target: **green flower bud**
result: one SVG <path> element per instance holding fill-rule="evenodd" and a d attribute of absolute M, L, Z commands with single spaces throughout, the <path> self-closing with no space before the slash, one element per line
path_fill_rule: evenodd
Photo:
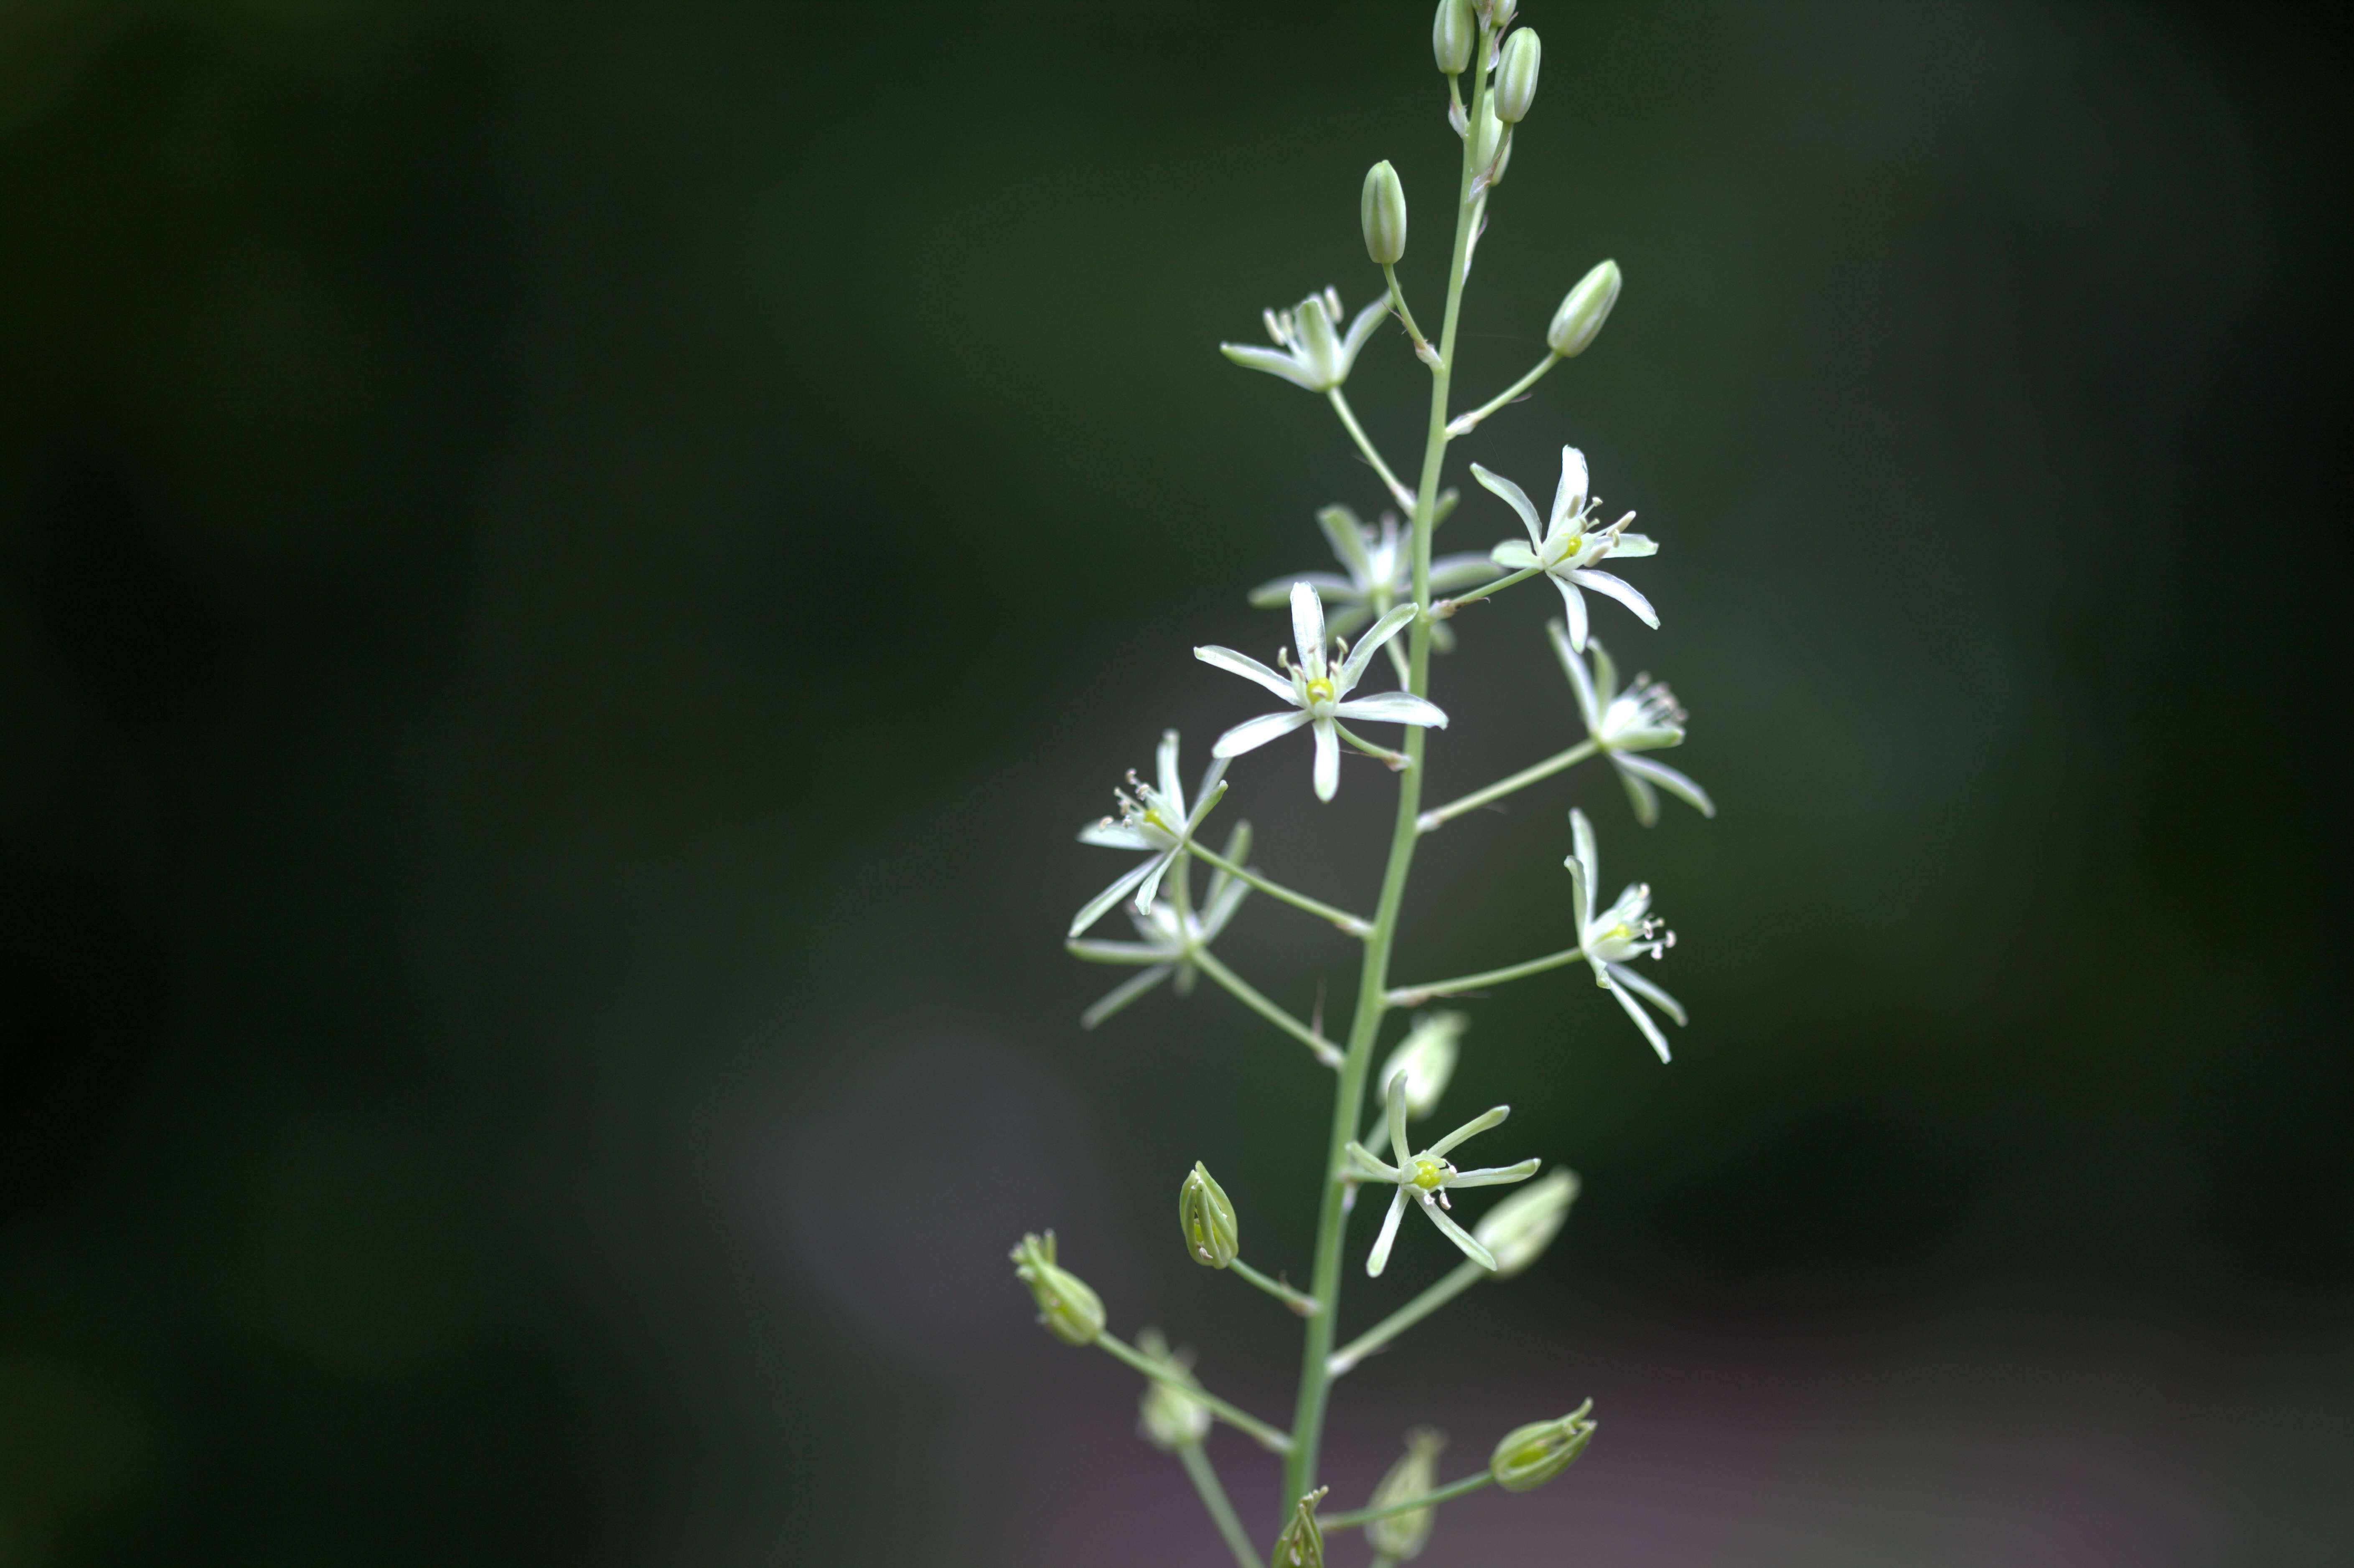
<path fill-rule="evenodd" d="M 1105 1313 L 1099 1298 L 1085 1284 L 1055 1265 L 1056 1248 L 1055 1234 L 1050 1229 L 1042 1236 L 1027 1234 L 1009 1255 L 1017 1264 L 1016 1276 L 1030 1287 L 1041 1310 L 1040 1321 L 1063 1341 L 1078 1347 L 1093 1343 L 1104 1329 Z"/>
<path fill-rule="evenodd" d="M 1140 1402 L 1139 1435 L 1164 1452 L 1204 1441 L 1214 1420 L 1207 1407 L 1178 1389 L 1157 1380 L 1149 1380 Z M 1191 1385 L 1191 1354 L 1187 1351 L 1172 1351 L 1157 1328 L 1146 1327 L 1137 1336 L 1138 1349 Z"/>
<path fill-rule="evenodd" d="M 1235 1259 L 1238 1251 L 1238 1223 L 1235 1209 L 1221 1186 L 1209 1175 L 1204 1165 L 1198 1160 L 1181 1186 L 1179 1214 L 1182 1233 L 1189 1254 L 1197 1264 L 1225 1270 Z"/>
<path fill-rule="evenodd" d="M 1392 265 L 1403 257 L 1407 233 L 1407 211 L 1401 182 L 1392 164 L 1385 159 L 1369 168 L 1361 195 L 1361 227 L 1370 259 L 1378 265 Z"/>
<path fill-rule="evenodd" d="M 1322 1535 L 1315 1517 L 1315 1509 L 1331 1489 L 1320 1488 L 1299 1499 L 1293 1517 L 1278 1539 L 1271 1559 L 1272 1568 L 1323 1568 L 1324 1559 Z"/>
<path fill-rule="evenodd" d="M 1584 1450 L 1598 1425 L 1586 1417 L 1593 1402 L 1589 1399 L 1574 1412 L 1555 1420 L 1531 1424 L 1513 1430 L 1500 1442 L 1491 1457 L 1490 1467 L 1498 1485 L 1514 1493 L 1532 1489 L 1567 1467 Z"/>
<path fill-rule="evenodd" d="M 1509 26 L 1517 9 L 1517 0 L 1482 0 L 1481 7 L 1492 30 L 1500 32 Z"/>
<path fill-rule="evenodd" d="M 1524 27 L 1512 33 L 1505 43 L 1495 83 L 1495 95 L 1499 118 L 1508 123 L 1516 123 L 1525 117 L 1532 106 L 1538 81 L 1542 43 L 1534 30 Z"/>
<path fill-rule="evenodd" d="M 1475 122 L 1474 146 L 1474 167 L 1485 170 L 1484 182 L 1488 189 L 1500 185 L 1509 160 L 1511 149 L 1511 129 L 1496 117 L 1492 95 Z"/>
<path fill-rule="evenodd" d="M 1475 1228 L 1474 1235 L 1495 1258 L 1497 1266 L 1492 1278 L 1501 1280 L 1524 1270 L 1540 1256 L 1562 1229 L 1578 1191 L 1578 1178 L 1567 1170 L 1556 1170 L 1543 1180 L 1522 1186 L 1490 1211 Z"/>
<path fill-rule="evenodd" d="M 1378 1508 L 1426 1495 L 1436 1489 L 1437 1456 L 1447 1442 L 1443 1435 L 1429 1427 L 1418 1426 L 1406 1435 L 1407 1452 L 1394 1463 L 1374 1489 L 1368 1506 Z M 1367 1542 L 1377 1554 L 1401 1561 L 1412 1559 L 1423 1551 L 1435 1521 L 1435 1508 L 1422 1508 L 1368 1521 L 1363 1528 Z"/>
<path fill-rule="evenodd" d="M 1431 1114 L 1451 1076 L 1459 1054 L 1458 1040 L 1468 1025 L 1468 1015 L 1451 1010 L 1420 1017 L 1382 1065 L 1375 1077 L 1376 1094 L 1385 1097 L 1389 1081 L 1401 1073 L 1406 1074 L 1405 1107 L 1409 1118 L 1419 1119 Z"/>
<path fill-rule="evenodd" d="M 1574 357 L 1582 353 L 1598 334 L 1615 304 L 1621 287 L 1621 274 L 1614 260 L 1606 260 L 1590 270 L 1565 296 L 1548 327 L 1547 341 L 1553 352 L 1564 357 Z"/>
<path fill-rule="evenodd" d="M 1471 0 L 1438 0 L 1433 28 L 1433 47 L 1437 67 L 1443 74 L 1454 76 L 1468 69 L 1478 28 Z"/>

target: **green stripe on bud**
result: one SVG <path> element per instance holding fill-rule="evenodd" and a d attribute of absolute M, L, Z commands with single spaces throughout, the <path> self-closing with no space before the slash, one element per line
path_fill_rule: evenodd
<path fill-rule="evenodd" d="M 1051 1228 L 1043 1235 L 1026 1234 L 1010 1255 L 1016 1265 L 1017 1277 L 1029 1287 L 1041 1310 L 1040 1321 L 1058 1338 L 1074 1346 L 1090 1345 L 1100 1336 L 1106 1321 L 1101 1299 L 1079 1279 L 1057 1266 L 1055 1236 Z"/>
<path fill-rule="evenodd" d="M 1468 68 L 1478 28 L 1471 0 L 1438 0 L 1433 28 L 1433 45 L 1436 66 L 1444 74 L 1454 77 Z"/>
<path fill-rule="evenodd" d="M 1182 1232 L 1190 1255 L 1197 1264 L 1224 1270 L 1235 1260 L 1238 1251 L 1238 1223 L 1236 1213 L 1226 1194 L 1198 1160 L 1181 1186 L 1179 1215 Z"/>
<path fill-rule="evenodd" d="M 1377 1509 L 1424 1496 L 1436 1489 L 1437 1456 L 1446 1444 L 1445 1436 L 1431 1427 L 1418 1426 L 1406 1435 L 1407 1452 L 1394 1463 L 1374 1489 L 1367 1506 Z M 1436 1508 L 1422 1508 L 1368 1521 L 1363 1528 L 1367 1542 L 1378 1554 L 1400 1561 L 1410 1560 L 1422 1552 L 1435 1523 Z"/>
<path fill-rule="evenodd" d="M 1403 257 L 1407 237 L 1407 210 L 1401 182 L 1392 164 L 1385 159 L 1373 165 L 1366 175 L 1361 196 L 1361 226 L 1369 258 L 1377 265 L 1392 265 Z"/>
<path fill-rule="evenodd" d="M 1544 1483 L 1574 1462 L 1583 1452 L 1598 1425 L 1587 1417 L 1593 1402 L 1589 1399 L 1574 1412 L 1555 1420 L 1531 1424 L 1513 1430 L 1500 1442 L 1491 1457 L 1490 1469 L 1498 1485 L 1511 1492 L 1526 1491 Z"/>
<path fill-rule="evenodd" d="M 1279 1536 L 1271 1557 L 1271 1568 L 1324 1568 L 1323 1539 L 1314 1511 L 1330 1489 L 1321 1488 L 1299 1499 L 1293 1517 Z"/>
<path fill-rule="evenodd" d="M 1474 1235 L 1495 1257 L 1497 1267 L 1491 1277 L 1500 1281 L 1525 1270 L 1546 1250 L 1564 1224 L 1580 1185 L 1574 1172 L 1557 1170 L 1544 1179 L 1522 1187 L 1490 1210 L 1475 1228 Z"/>
<path fill-rule="evenodd" d="M 1534 30 L 1524 27 L 1512 33 L 1505 43 L 1496 79 L 1495 90 L 1498 118 L 1508 123 L 1518 123 L 1530 111 L 1537 87 L 1541 57 L 1541 41 Z"/>
<path fill-rule="evenodd" d="M 1548 327 L 1547 342 L 1554 353 L 1564 357 L 1575 357 L 1585 350 L 1599 333 L 1614 306 L 1621 287 L 1621 274 L 1614 260 L 1606 260 L 1590 270 L 1565 296 Z"/>

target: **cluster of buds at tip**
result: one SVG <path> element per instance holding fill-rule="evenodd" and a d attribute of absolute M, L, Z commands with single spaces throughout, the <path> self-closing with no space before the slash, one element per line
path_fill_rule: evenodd
<path fill-rule="evenodd" d="M 1204 1441 L 1214 1420 L 1208 1407 L 1167 1382 L 1150 1379 L 1140 1401 L 1139 1435 L 1165 1453 Z M 1191 1351 L 1172 1350 L 1157 1328 L 1146 1327 L 1137 1334 L 1138 1350 L 1184 1383 L 1193 1384 Z"/>
<path fill-rule="evenodd" d="M 1271 1559 L 1273 1568 L 1324 1568 L 1323 1539 L 1314 1510 L 1331 1489 L 1321 1488 L 1299 1499 L 1293 1516 L 1278 1539 Z"/>
<path fill-rule="evenodd" d="M 1538 81 L 1542 43 L 1534 30 L 1525 27 L 1511 34 L 1503 48 L 1495 82 L 1495 102 L 1498 118 L 1507 124 L 1516 124 L 1527 115 L 1532 106 Z"/>
<path fill-rule="evenodd" d="M 1373 1490 L 1368 1507 L 1378 1509 L 1426 1495 L 1437 1488 L 1437 1457 L 1447 1443 L 1444 1435 L 1428 1426 L 1417 1426 L 1406 1434 L 1407 1451 L 1392 1467 Z M 1426 1507 L 1390 1515 L 1368 1521 L 1363 1528 L 1367 1542 L 1379 1555 L 1400 1562 L 1416 1557 L 1424 1550 L 1435 1522 L 1435 1509 Z"/>
<path fill-rule="evenodd" d="M 1530 1490 L 1550 1479 L 1575 1461 L 1583 1452 L 1598 1425 L 1587 1416 L 1593 1402 L 1589 1399 L 1570 1414 L 1552 1421 L 1533 1423 L 1511 1431 L 1499 1443 L 1490 1459 L 1490 1468 L 1497 1485 L 1514 1492 Z"/>
<path fill-rule="evenodd" d="M 1433 45 L 1435 62 L 1441 74 L 1457 76 L 1468 68 L 1478 28 L 1472 0 L 1438 0 L 1433 25 Z"/>
<path fill-rule="evenodd" d="M 1369 258 L 1377 265 L 1389 266 L 1402 259 L 1407 238 L 1407 209 L 1400 178 L 1390 162 L 1383 159 L 1367 171 L 1361 196 L 1361 226 Z"/>
<path fill-rule="evenodd" d="M 1579 1188 L 1575 1173 L 1559 1169 L 1547 1177 L 1514 1193 L 1494 1207 L 1474 1229 L 1474 1237 L 1492 1254 L 1496 1266 L 1493 1277 L 1500 1281 L 1523 1271 L 1541 1256 L 1564 1226 Z"/>
<path fill-rule="evenodd" d="M 1591 270 L 1565 296 L 1548 326 L 1547 343 L 1553 353 L 1563 357 L 1574 357 L 1583 353 L 1598 335 L 1621 291 L 1621 274 L 1615 261 L 1606 260 Z"/>
<path fill-rule="evenodd" d="M 1189 1255 L 1198 1264 L 1217 1269 L 1228 1268 L 1238 1255 L 1238 1224 L 1235 1211 L 1225 1192 L 1199 1160 L 1181 1185 L 1179 1218 Z"/>
<path fill-rule="evenodd" d="M 1057 1338 L 1076 1347 L 1094 1343 L 1105 1327 L 1105 1312 L 1099 1298 L 1087 1285 L 1056 1265 L 1056 1240 L 1051 1228 L 1042 1235 L 1027 1234 L 1010 1255 L 1016 1265 L 1016 1275 L 1031 1290 L 1041 1310 L 1040 1321 Z"/>
<path fill-rule="evenodd" d="M 1403 1075 L 1405 1079 L 1404 1097 L 1406 1114 L 1410 1119 L 1420 1120 L 1433 1112 L 1449 1080 L 1459 1055 L 1459 1041 L 1469 1021 L 1461 1012 L 1445 1011 L 1416 1017 L 1411 1029 L 1382 1065 L 1376 1077 L 1377 1091 L 1385 1097 L 1389 1081 Z"/>

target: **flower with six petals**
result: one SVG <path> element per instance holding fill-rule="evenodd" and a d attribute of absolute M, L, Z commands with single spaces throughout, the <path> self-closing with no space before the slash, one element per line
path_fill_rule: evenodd
<path fill-rule="evenodd" d="M 1203 779 L 1199 802 L 1189 815 L 1178 769 L 1179 735 L 1172 729 L 1164 731 L 1157 749 L 1155 784 L 1141 784 L 1131 768 L 1128 778 L 1129 789 L 1115 789 L 1119 819 L 1106 817 L 1079 830 L 1078 841 L 1096 846 L 1147 853 L 1151 857 L 1114 882 L 1078 912 L 1067 934 L 1076 938 L 1131 892 L 1138 908 L 1150 908 L 1162 877 L 1199 822 L 1223 794 L 1224 760 L 1215 760 Z"/>
<path fill-rule="evenodd" d="M 1304 582 L 1312 588 L 1327 609 L 1330 633 L 1344 637 L 1413 596 L 1414 528 L 1409 523 L 1402 531 L 1394 513 L 1384 513 L 1378 532 L 1361 523 L 1348 507 L 1334 504 L 1318 512 L 1317 520 L 1346 575 L 1325 572 L 1297 573 L 1265 583 L 1250 591 L 1249 603 L 1260 609 L 1287 605 L 1293 586 Z M 1435 558 L 1430 564 L 1430 587 L 1434 595 L 1492 579 L 1496 572 L 1488 555 L 1467 553 Z M 1454 645 L 1453 631 L 1443 620 L 1431 625 L 1433 647 L 1441 652 Z M 1409 678 L 1402 647 L 1394 640 L 1385 646 L 1401 684 Z"/>
<path fill-rule="evenodd" d="M 1252 888 L 1223 870 L 1214 869 L 1201 911 L 1181 911 L 1166 897 L 1129 913 L 1140 940 L 1132 942 L 1075 938 L 1066 940 L 1066 951 L 1087 961 L 1147 967 L 1089 1007 L 1081 1017 L 1082 1026 L 1089 1030 L 1173 975 L 1178 995 L 1190 995 L 1198 971 L 1193 958 L 1221 934 Z M 1225 848 L 1225 859 L 1239 863 L 1247 856 L 1250 838 L 1248 823 L 1237 823 Z"/>
<path fill-rule="evenodd" d="M 1650 891 L 1648 885 L 1629 885 L 1612 906 L 1597 913 L 1598 860 L 1592 826 L 1582 811 L 1573 808 L 1570 812 L 1575 851 L 1564 863 L 1572 874 L 1580 922 L 1581 948 L 1599 987 L 1612 993 L 1665 1064 L 1670 1056 L 1663 1033 L 1636 999 L 1638 995 L 1658 1006 L 1681 1026 L 1687 1022 L 1686 1013 L 1676 999 L 1630 968 L 1633 959 L 1647 955 L 1656 960 L 1676 941 L 1660 918 L 1649 915 Z"/>
<path fill-rule="evenodd" d="M 1336 291 L 1329 287 L 1320 295 L 1311 294 L 1292 310 L 1263 312 L 1263 318 L 1275 349 L 1222 342 L 1219 351 L 1233 363 L 1275 375 L 1313 392 L 1327 392 L 1345 383 L 1356 356 L 1389 307 L 1386 298 L 1379 299 L 1361 311 L 1350 323 L 1344 335 L 1336 335 L 1336 325 L 1343 311 Z"/>
<path fill-rule="evenodd" d="M 1679 771 L 1634 753 L 1681 745 L 1684 715 L 1667 684 L 1638 672 L 1633 685 L 1618 691 L 1615 665 L 1598 638 L 1589 639 L 1592 671 L 1571 645 L 1561 621 L 1547 622 L 1553 647 L 1571 682 L 1578 708 L 1592 738 L 1617 769 L 1641 825 L 1653 826 L 1659 816 L 1658 789 L 1665 789 L 1712 819 L 1714 807 L 1703 789 Z"/>
<path fill-rule="evenodd" d="M 1388 1182 L 1394 1187 L 1393 1199 L 1367 1262 L 1367 1276 L 1377 1277 L 1384 1270 L 1405 1207 L 1417 1206 L 1467 1256 L 1492 1273 L 1499 1266 L 1488 1248 L 1449 1216 L 1448 1191 L 1518 1182 L 1537 1172 L 1542 1161 L 1532 1158 L 1510 1167 L 1459 1171 L 1445 1157 L 1453 1148 L 1507 1119 L 1510 1107 L 1498 1106 L 1454 1130 L 1422 1151 L 1410 1154 L 1406 1135 L 1405 1079 L 1403 1074 L 1391 1078 L 1386 1092 L 1387 1124 L 1396 1166 L 1380 1161 L 1352 1139 L 1345 1149 L 1355 1176 L 1368 1182 Z"/>
<path fill-rule="evenodd" d="M 1548 519 L 1541 524 L 1535 509 L 1520 486 L 1476 463 L 1469 465 L 1476 481 L 1511 505 L 1522 519 L 1528 533 L 1528 545 L 1511 539 L 1497 546 L 1491 555 L 1494 564 L 1508 571 L 1540 569 L 1553 580 L 1564 599 L 1571 646 L 1582 652 L 1588 636 L 1588 616 L 1581 588 L 1589 588 L 1619 600 L 1652 629 L 1658 629 L 1658 616 L 1643 595 L 1615 575 L 1594 568 L 1603 558 L 1647 556 L 1657 553 L 1657 542 L 1644 535 L 1624 532 L 1636 514 L 1630 511 L 1606 528 L 1588 530 L 1598 498 L 1588 499 L 1586 465 L 1580 450 L 1564 445 L 1561 478 Z"/>

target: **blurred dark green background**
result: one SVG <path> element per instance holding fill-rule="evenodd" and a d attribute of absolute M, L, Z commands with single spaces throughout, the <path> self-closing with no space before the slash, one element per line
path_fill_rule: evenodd
<path fill-rule="evenodd" d="M 1324 559 L 1312 509 L 1381 498 L 1317 402 L 1213 352 L 1313 286 L 1371 297 L 1353 209 L 1363 166 L 1394 158 L 1416 207 L 1405 284 L 1434 315 L 1454 152 L 1417 4 L 939 8 L 21 4 L 0 12 L 0 767 L 16 1022 L 0 1115 L 0 1563 L 1214 1563 L 1217 1547 L 1172 1464 L 1130 1438 L 1132 1377 L 1040 1335 L 1002 1251 L 1049 1223 L 1112 1313 L 1203 1346 L 1213 1383 L 1279 1416 L 1293 1370 L 1290 1320 L 1178 1255 L 1169 1200 L 1195 1157 L 1235 1194 L 1259 1262 L 1304 1273 L 1325 1078 L 1222 993 L 1153 997 L 1093 1036 L 1075 1016 L 1114 977 L 1060 953 L 1066 917 L 1121 863 L 1069 838 L 1173 723 L 1195 768 L 1253 697 L 1184 651 L 1279 639 L 1244 588 Z M 1449 1510 L 1427 1562 L 2084 1563 L 2338 1563 L 2354 1539 L 2354 1079 L 2340 953 L 2348 173 L 2343 69 L 2298 15 L 2164 6 L 1530 5 L 1547 61 L 1472 281 L 1461 385 L 1477 397 L 1523 369 L 1562 290 L 1606 254 L 1629 283 L 1598 346 L 1457 449 L 1547 494 L 1564 440 L 1667 546 L 1641 573 L 1664 630 L 1599 611 L 1614 650 L 1675 681 L 1720 817 L 1636 829 L 1609 778 L 1583 770 L 1425 842 L 1397 971 L 1431 978 L 1565 945 L 1564 805 L 1597 814 L 1606 877 L 1652 881 L 1682 940 L 1662 975 L 1695 1014 L 1664 1069 L 1591 986 L 1553 976 L 1479 1001 L 1451 1109 L 1512 1098 L 1511 1148 L 1575 1166 L 1587 1188 L 1564 1242 L 1522 1282 L 1478 1293 L 1341 1385 L 1329 1478 L 1361 1498 L 1409 1420 L 1440 1420 L 1468 1469 L 1504 1426 L 1596 1396 L 1605 1434 L 1564 1481 Z M 1528 590 L 1462 621 L 1429 788 L 1448 796 L 1569 743 L 1576 726 Z M 1364 764 L 1320 810 L 1296 745 L 1235 768 L 1270 873 L 1369 906 L 1391 784 Z M 1345 940 L 1258 899 L 1225 950 L 1290 1007 L 1353 983 Z M 1422 371 L 1384 334 L 1350 391 L 1400 461 L 1419 444 Z M 1400 1300 L 1447 1262 L 1419 1227 L 1349 1319 Z M 1213 1446 L 1253 1525 L 1274 1517 L 1274 1476 L 1225 1436 Z M 1511 521 L 1476 493 L 1439 543 L 1481 549 Z"/>

